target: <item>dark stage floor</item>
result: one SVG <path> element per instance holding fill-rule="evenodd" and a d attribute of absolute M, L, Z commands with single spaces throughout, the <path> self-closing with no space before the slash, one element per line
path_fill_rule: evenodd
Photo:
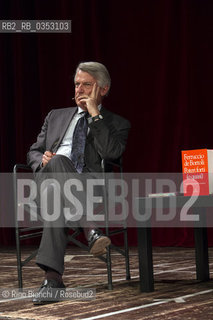
<path fill-rule="evenodd" d="M 75 247 L 69 247 L 67 251 L 66 260 L 66 269 L 64 277 L 64 281 L 68 289 L 75 288 L 91 288 L 96 290 L 96 297 L 92 300 L 69 300 L 43 306 L 34 306 L 30 299 L 19 299 L 18 297 L 6 299 L 1 296 L 0 303 L 0 319 L 11 319 L 40 320 L 79 319 L 83 320 L 96 319 L 140 319 L 147 320 L 151 319 L 158 320 L 164 319 L 199 320 L 213 319 L 213 281 L 203 282 L 196 281 L 196 275 L 194 255 L 194 249 L 174 248 L 154 248 L 153 252 L 155 287 L 155 291 L 151 293 L 141 293 L 139 289 L 139 278 L 137 248 L 130 248 L 130 260 L 132 281 L 125 281 L 125 272 L 124 259 L 119 255 L 113 253 L 112 259 L 114 288 L 111 292 L 107 288 L 107 279 L 106 266 L 103 262 L 83 251 Z M 0 268 L 0 288 L 10 291 L 18 286 L 17 277 L 15 249 L 10 249 L 2 248 L 0 254 L 0 259 L 1 263 Z M 38 269 L 32 260 L 24 269 L 24 288 L 34 288 L 38 287 L 43 279 L 43 272 Z M 212 278 L 213 266 L 213 248 L 209 249 L 210 275 Z M 24 254 L 28 252 L 30 248 L 25 248 Z"/>

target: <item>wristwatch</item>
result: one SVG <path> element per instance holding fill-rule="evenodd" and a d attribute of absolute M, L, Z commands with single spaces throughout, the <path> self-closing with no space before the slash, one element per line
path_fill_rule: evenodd
<path fill-rule="evenodd" d="M 102 120 L 103 118 L 104 117 L 100 114 L 98 115 L 97 115 L 93 117 L 92 116 L 92 120 L 93 122 L 98 120 Z"/>

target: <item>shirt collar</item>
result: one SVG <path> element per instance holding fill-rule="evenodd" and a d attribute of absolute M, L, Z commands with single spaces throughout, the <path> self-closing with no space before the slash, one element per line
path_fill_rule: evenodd
<path fill-rule="evenodd" d="M 78 105 L 78 109 L 77 113 L 79 114 L 83 112 L 86 112 L 79 106 Z M 99 112 L 101 110 L 102 106 L 100 103 L 98 106 Z"/>

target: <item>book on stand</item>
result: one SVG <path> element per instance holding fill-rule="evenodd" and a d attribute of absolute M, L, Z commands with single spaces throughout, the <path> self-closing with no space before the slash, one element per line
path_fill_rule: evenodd
<path fill-rule="evenodd" d="M 198 195 L 206 195 L 213 194 L 213 150 L 203 149 L 199 149 L 195 150 L 190 150 L 182 151 L 182 161 L 183 183 L 183 192 L 185 196 Z"/>
<path fill-rule="evenodd" d="M 182 196 L 183 194 L 179 192 L 165 192 L 160 193 L 154 193 L 148 194 L 148 197 L 151 198 L 165 197 L 178 196 Z"/>

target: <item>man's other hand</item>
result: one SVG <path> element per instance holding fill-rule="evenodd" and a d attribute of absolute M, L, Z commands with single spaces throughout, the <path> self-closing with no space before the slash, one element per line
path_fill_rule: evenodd
<path fill-rule="evenodd" d="M 42 166 L 44 167 L 51 159 L 51 158 L 56 154 L 51 152 L 51 151 L 45 151 L 44 155 L 43 153 L 42 162 Z"/>

